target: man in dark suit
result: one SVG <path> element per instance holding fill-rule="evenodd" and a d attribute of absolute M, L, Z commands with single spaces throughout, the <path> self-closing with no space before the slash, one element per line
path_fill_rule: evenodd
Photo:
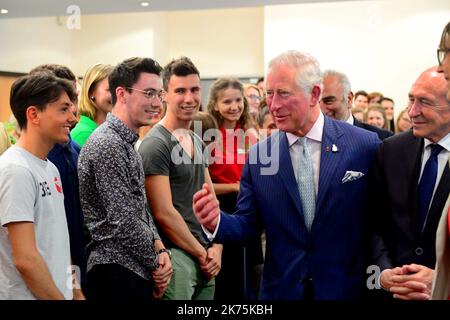
<path fill-rule="evenodd" d="M 446 96 L 446 82 L 444 76 L 437 72 L 437 67 L 432 67 L 423 72 L 412 86 L 409 95 L 408 113 L 411 119 L 413 130 L 399 134 L 384 141 L 377 153 L 373 178 L 370 183 L 372 200 L 370 204 L 375 230 L 372 246 L 374 262 L 381 270 L 380 283 L 383 288 L 390 291 L 394 298 L 407 299 L 429 299 L 435 261 L 435 239 L 438 222 L 450 190 L 450 174 L 447 164 L 450 147 L 450 106 Z"/>
<path fill-rule="evenodd" d="M 219 212 L 216 199 L 207 185 L 194 195 L 194 207 L 197 217 L 209 233 L 214 231 L 215 241 L 226 242 L 241 242 L 254 238 L 264 230 L 266 235 L 266 255 L 260 295 L 260 299 L 360 299 L 364 284 L 363 256 L 365 233 L 364 207 L 367 189 L 367 174 L 380 141 L 375 134 L 329 118 L 321 113 L 319 103 L 321 92 L 321 73 L 316 58 L 293 50 L 272 59 L 266 79 L 267 103 L 279 130 L 253 147 L 243 171 L 235 216 Z"/>
<path fill-rule="evenodd" d="M 320 106 L 323 113 L 328 116 L 337 120 L 340 120 L 364 129 L 377 133 L 380 140 L 383 140 L 393 135 L 392 131 L 385 130 L 359 121 L 353 117 L 351 111 L 353 96 L 349 79 L 345 74 L 332 70 L 325 70 L 323 77 L 323 89 L 322 98 L 320 102 Z"/>

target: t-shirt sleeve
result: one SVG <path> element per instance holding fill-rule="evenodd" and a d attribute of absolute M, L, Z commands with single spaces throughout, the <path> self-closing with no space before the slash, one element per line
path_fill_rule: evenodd
<path fill-rule="evenodd" d="M 158 137 L 149 135 L 142 142 L 140 146 L 138 151 L 142 158 L 144 173 L 146 175 L 158 175 L 169 176 L 170 172 L 171 151 L 166 141 Z"/>
<path fill-rule="evenodd" d="M 7 223 L 25 221 L 34 222 L 34 205 L 36 201 L 37 189 L 33 175 L 29 170 L 21 166 L 13 164 L 11 164 L 0 169 L 0 224 L 4 227 Z"/>

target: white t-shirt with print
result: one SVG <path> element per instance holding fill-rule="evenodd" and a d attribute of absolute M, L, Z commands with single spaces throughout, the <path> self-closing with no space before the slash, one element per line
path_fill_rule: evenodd
<path fill-rule="evenodd" d="M 0 293 L 0 300 L 10 299 L 14 300 L 31 299 L 36 299 L 28 288 L 13 263 L 10 243 L 5 225 L 11 222 L 29 221 L 34 223 L 36 246 L 44 260 L 57 287 L 67 299 L 72 299 L 72 293 L 70 277 L 70 251 L 68 230 L 64 206 L 64 199 L 59 172 L 54 164 L 47 160 L 40 159 L 19 146 L 11 146 L 0 158 Z"/>

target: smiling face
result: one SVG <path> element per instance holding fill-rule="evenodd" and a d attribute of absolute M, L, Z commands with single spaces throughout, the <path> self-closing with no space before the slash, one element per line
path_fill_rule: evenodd
<path fill-rule="evenodd" d="M 355 99 L 354 103 L 354 107 L 362 108 L 363 109 L 367 109 L 369 105 L 368 98 L 367 96 L 363 95 L 358 95 Z"/>
<path fill-rule="evenodd" d="M 192 74 L 185 76 L 180 76 L 172 75 L 169 80 L 167 87 L 167 92 L 164 92 L 163 99 L 166 103 L 167 107 L 167 116 L 170 121 L 175 121 L 177 129 L 183 127 L 189 128 L 191 122 L 199 109 L 201 100 L 200 79 L 197 74 Z"/>
<path fill-rule="evenodd" d="M 380 111 L 374 110 L 369 110 L 367 116 L 367 122 L 368 124 L 379 128 L 383 128 L 385 123 L 383 115 Z"/>
<path fill-rule="evenodd" d="M 310 94 L 305 94 L 298 86 L 296 80 L 296 69 L 283 65 L 272 67 L 267 76 L 266 86 L 267 94 L 267 104 L 278 129 L 298 135 L 303 136 L 309 131 L 315 122 L 319 114 L 320 110 L 317 104 L 320 94 L 320 88 L 315 86 Z"/>
<path fill-rule="evenodd" d="M 109 89 L 108 78 L 105 78 L 96 84 L 95 87 L 90 95 L 91 100 L 95 103 L 95 105 L 102 113 L 106 114 L 112 110 L 112 105 L 111 94 Z"/>
<path fill-rule="evenodd" d="M 73 104 L 70 100 L 66 92 L 65 92 L 55 101 L 47 104 L 43 110 L 36 110 L 36 117 L 31 121 L 39 124 L 39 131 L 43 138 L 50 143 L 65 143 L 69 141 L 70 130 L 76 119 L 73 113 Z M 35 108 L 34 106 L 29 108 Z"/>
<path fill-rule="evenodd" d="M 323 91 L 322 98 L 320 102 L 320 106 L 323 113 L 332 118 L 339 120 L 346 121 L 350 115 L 351 97 L 344 97 L 344 89 L 337 76 L 329 75 L 324 78 L 323 83 Z"/>
<path fill-rule="evenodd" d="M 421 74 L 411 88 L 409 96 L 408 114 L 411 120 L 414 135 L 418 137 L 426 138 L 435 143 L 442 139 L 446 134 L 450 132 L 450 108 L 448 100 L 446 98 L 447 92 L 447 82 L 442 73 L 438 73 L 436 68 L 430 68 Z"/>
<path fill-rule="evenodd" d="M 397 125 L 399 133 L 400 132 L 404 132 L 410 129 L 411 127 L 411 121 L 406 111 L 402 111 L 398 118 Z"/>
<path fill-rule="evenodd" d="M 159 76 L 155 74 L 142 72 L 140 75 L 137 82 L 133 86 L 130 92 L 124 90 L 124 96 L 128 113 L 129 124 L 130 124 L 132 130 L 137 131 L 139 127 L 151 124 L 153 118 L 161 116 L 163 110 L 161 101 L 157 95 L 149 98 L 145 92 L 150 90 L 157 93 L 161 91 L 161 81 Z"/>
<path fill-rule="evenodd" d="M 391 101 L 387 100 L 383 100 L 381 101 L 381 105 L 385 110 L 386 114 L 386 118 L 389 120 L 391 120 L 393 119 L 394 111 L 394 103 Z"/>
<path fill-rule="evenodd" d="M 246 90 L 245 94 L 249 104 L 250 109 L 250 113 L 258 114 L 259 110 L 261 99 L 260 93 L 257 89 L 250 87 Z"/>
<path fill-rule="evenodd" d="M 223 119 L 223 123 L 224 127 L 229 128 L 234 128 L 237 122 L 240 118 L 244 110 L 244 98 L 240 90 L 232 88 L 228 88 L 218 93 L 218 97 L 215 109 L 218 113 L 219 112 Z"/>

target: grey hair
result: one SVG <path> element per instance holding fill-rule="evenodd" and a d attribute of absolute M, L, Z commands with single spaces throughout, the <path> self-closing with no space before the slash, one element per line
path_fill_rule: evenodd
<path fill-rule="evenodd" d="M 293 50 L 290 50 L 279 55 L 272 59 L 269 63 L 268 69 L 271 69 L 277 66 L 284 65 L 293 67 L 297 71 L 296 78 L 298 87 L 306 94 L 310 94 L 312 90 L 315 85 L 319 86 L 322 90 L 322 75 L 319 64 L 316 58 L 308 54 Z"/>
<path fill-rule="evenodd" d="M 324 79 L 328 76 L 332 76 L 336 77 L 343 88 L 343 99 L 347 104 L 347 98 L 351 91 L 351 85 L 349 79 L 344 73 L 338 72 L 339 71 L 329 69 L 329 70 L 324 71 L 323 76 Z"/>

